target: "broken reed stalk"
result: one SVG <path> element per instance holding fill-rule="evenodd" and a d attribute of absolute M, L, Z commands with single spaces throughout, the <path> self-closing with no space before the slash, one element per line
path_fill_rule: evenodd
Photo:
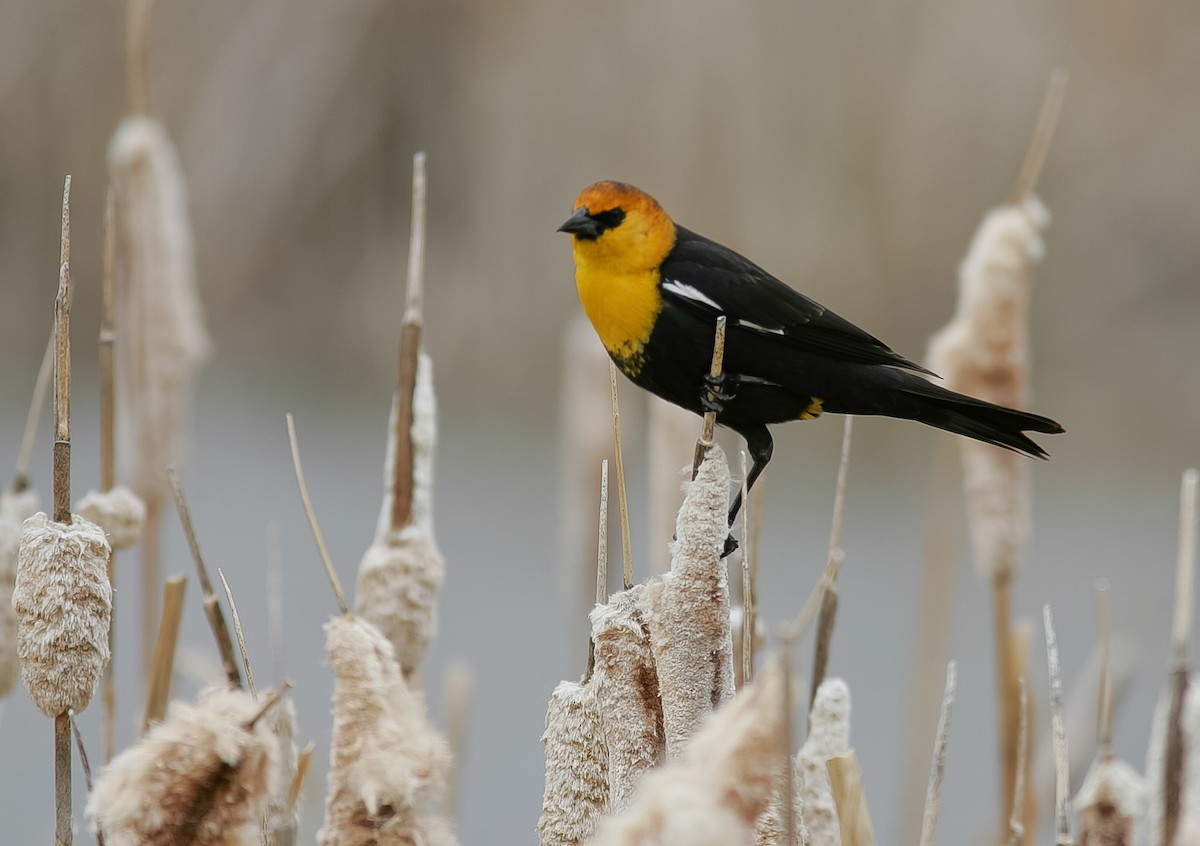
<path fill-rule="evenodd" d="M 1114 713 L 1113 704 L 1113 675 L 1111 663 L 1111 623 L 1109 582 L 1105 579 L 1101 579 L 1096 582 L 1095 592 L 1100 661 L 1099 685 L 1097 717 L 1097 744 L 1101 759 L 1110 760 L 1114 754 L 1112 749 Z"/>
<path fill-rule="evenodd" d="M 246 674 L 248 688 L 252 698 L 257 701 L 258 697 L 240 618 L 230 586 L 220 567 L 217 571 L 230 607 L 230 612 L 232 620 L 243 667 Z"/>
<path fill-rule="evenodd" d="M 294 470 L 304 511 L 311 531 L 341 614 L 348 615 L 350 611 L 341 582 L 337 574 L 320 530 L 304 478 L 299 451 L 299 447 L 293 415 L 289 412 L 286 416 L 287 425 Z"/>
<path fill-rule="evenodd" d="M 227 681 L 231 687 L 241 687 L 241 679 L 230 633 L 211 582 L 198 545 L 198 540 L 178 475 L 175 467 L 168 467 L 166 471 L 174 500 L 197 572 L 202 591 L 204 612 L 215 640 Z"/>
<path fill-rule="evenodd" d="M 413 424 L 413 397 L 416 384 L 422 327 L 422 296 L 425 243 L 426 197 L 425 153 L 418 152 L 413 156 L 411 225 L 407 272 L 405 307 L 401 328 L 396 394 L 398 402 L 394 433 L 396 454 L 392 466 L 391 489 L 392 493 L 391 530 L 397 531 L 410 523 L 412 515 L 413 475 L 414 462 L 411 435 Z"/>
<path fill-rule="evenodd" d="M 1164 758 L 1162 844 L 1173 844 L 1181 816 L 1184 769 L 1185 742 L 1182 721 L 1184 701 L 1189 685 L 1189 645 L 1191 633 L 1196 549 L 1196 519 L 1197 485 L 1200 474 L 1194 468 L 1183 472 L 1181 483 L 1179 537 L 1170 665 L 1170 688 L 1171 696 Z"/>
<path fill-rule="evenodd" d="M 1063 68 L 1055 68 L 1051 74 L 1033 134 L 1010 201 L 1015 205 L 1022 204 L 1035 189 L 1045 162 L 1050 145 L 1053 139 L 1064 98 L 1069 75 Z"/>
<path fill-rule="evenodd" d="M 297 759 L 297 765 L 288 790 L 286 811 L 292 814 L 299 799 L 305 778 L 310 768 L 313 754 L 315 750 L 315 743 L 311 741 L 300 752 Z"/>
<path fill-rule="evenodd" d="M 71 454 L 70 417 L 71 367 L 70 342 L 70 305 L 72 295 L 70 269 L 70 200 L 71 175 L 66 175 L 64 183 L 61 225 L 59 282 L 55 306 L 54 418 L 55 436 L 53 447 L 53 521 L 62 524 L 71 524 L 70 466 Z M 56 821 L 55 828 L 56 846 L 69 846 L 74 841 L 71 816 L 72 800 L 69 712 L 65 710 L 54 718 L 55 751 L 54 756 Z"/>
<path fill-rule="evenodd" d="M 11 491 L 19 494 L 29 488 L 30 475 L 37 434 L 46 397 L 53 377 L 56 345 L 55 334 L 52 330 L 50 334 L 36 380 L 19 451 Z"/>
<path fill-rule="evenodd" d="M 115 396 L 114 345 L 115 337 L 114 323 L 113 274 L 115 251 L 114 197 L 111 187 L 106 190 L 103 222 L 104 244 L 101 295 L 101 321 L 99 334 L 100 410 L 100 487 L 102 491 L 111 491 L 115 485 L 115 439 L 114 418 Z M 103 752 L 105 763 L 112 759 L 115 747 L 116 684 L 115 679 L 115 625 L 111 625 L 108 634 L 110 659 L 105 669 L 103 695 Z M 115 585 L 115 547 L 110 550 L 107 565 L 108 584 L 113 587 L 114 617 L 116 596 Z"/>
<path fill-rule="evenodd" d="M 607 596 L 608 522 L 608 459 L 603 459 L 601 465 L 600 499 L 598 529 L 595 598 L 595 606 L 604 605 Z M 588 655 L 586 669 L 580 684 L 587 684 L 592 678 L 595 667 L 595 640 L 589 630 L 588 641 Z"/>
<path fill-rule="evenodd" d="M 831 791 L 837 810 L 843 846 L 874 846 L 874 835 L 861 780 L 861 776 L 854 750 L 827 759 L 826 765 Z"/>
<path fill-rule="evenodd" d="M 952 660 L 947 664 L 945 685 L 934 744 L 934 748 L 926 794 L 919 846 L 935 846 L 937 825 L 939 814 L 949 736 L 956 693 L 957 673 L 956 661 Z"/>
<path fill-rule="evenodd" d="M 1050 701 L 1052 728 L 1052 744 L 1055 772 L 1055 814 L 1056 846 L 1073 846 L 1070 818 L 1070 769 L 1064 710 L 1064 701 L 1059 656 L 1050 603 L 1043 605 L 1043 616 L 1050 690 Z"/>
<path fill-rule="evenodd" d="M 1018 715 L 1016 741 L 1016 754 L 1013 786 L 1008 823 L 1008 833 L 1007 846 L 1020 846 L 1026 835 L 1024 823 L 1025 777 L 1026 750 L 1029 724 L 1028 715 L 1028 701 L 1025 678 L 1021 677 L 1018 681 Z"/>
<path fill-rule="evenodd" d="M 695 446 L 691 478 L 694 481 L 704 458 L 714 441 L 716 421 L 716 412 L 711 410 L 704 413 L 703 418 L 702 433 Z M 727 319 L 723 314 L 717 318 L 714 343 L 709 375 L 711 379 L 716 380 L 722 376 Z M 709 390 L 708 398 L 711 403 L 717 399 L 713 392 Z"/>
<path fill-rule="evenodd" d="M 612 420 L 621 526 L 623 565 L 623 585 L 625 590 L 629 590 L 633 585 L 633 572 L 627 498 L 620 428 L 620 418 L 617 391 L 617 373 L 615 364 L 609 360 Z"/>
<path fill-rule="evenodd" d="M 186 576 L 180 575 L 167 580 L 163 588 L 162 614 L 154 650 L 148 689 L 146 708 L 142 726 L 143 736 L 153 724 L 161 722 L 165 717 L 174 671 L 175 655 L 183 609 L 183 603 L 186 586 Z"/>

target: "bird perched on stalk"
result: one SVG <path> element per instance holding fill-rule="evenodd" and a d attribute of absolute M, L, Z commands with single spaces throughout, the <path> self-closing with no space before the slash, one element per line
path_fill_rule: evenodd
<path fill-rule="evenodd" d="M 633 185 L 603 180 L 585 188 L 559 230 L 572 235 L 577 288 L 583 308 L 614 363 L 634 384 L 697 414 L 715 410 L 718 423 L 744 436 L 753 464 L 745 484 L 748 491 L 771 459 L 773 444 L 767 425 L 813 418 L 825 412 L 909 419 L 1035 457 L 1049 457 L 1024 431 L 1053 434 L 1065 431 L 1056 421 L 956 393 L 929 381 L 930 371 L 896 353 L 878 339 L 785 284 L 737 252 L 675 224 L 655 199 Z M 716 322 L 722 314 L 728 319 L 722 377 L 709 377 Z M 728 513 L 731 526 L 741 506 L 740 491 Z"/>

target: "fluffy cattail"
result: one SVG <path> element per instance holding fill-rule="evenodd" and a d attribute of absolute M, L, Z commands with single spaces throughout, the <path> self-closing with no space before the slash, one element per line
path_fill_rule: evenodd
<path fill-rule="evenodd" d="M 81 516 L 103 528 L 113 550 L 119 550 L 134 545 L 141 539 L 146 513 L 145 503 L 136 493 L 124 486 L 117 486 L 105 492 L 91 491 L 77 503 L 77 509 Z"/>
<path fill-rule="evenodd" d="M 196 846 L 261 846 L 261 820 L 278 776 L 278 742 L 266 719 L 259 719 L 262 707 L 247 693 L 222 687 L 203 691 L 196 704 L 173 702 L 167 720 L 154 726 L 137 744 L 124 751 L 105 767 L 96 782 L 86 807 L 94 832 L 102 833 L 108 846 L 173 846 L 184 842 Z"/>
<path fill-rule="evenodd" d="M 346 614 L 325 624 L 327 656 L 335 678 L 333 734 L 325 821 L 317 836 L 321 846 L 439 846 L 457 843 L 446 822 L 429 810 L 436 805 L 451 758 L 445 741 L 428 723 L 422 696 L 407 686 L 390 642 L 369 622 Z"/>
<path fill-rule="evenodd" d="M 754 836 L 755 846 L 804 846 L 813 842 L 804 824 L 803 796 L 799 788 L 793 791 L 792 801 L 793 839 L 791 844 L 787 844 L 785 814 L 786 791 L 784 774 L 781 770 L 776 776 L 768 806 L 755 823 Z M 799 755 L 792 757 L 790 762 L 793 772 L 793 785 L 798 788 L 803 778 L 803 772 Z"/>
<path fill-rule="evenodd" d="M 576 846 L 585 842 L 594 832 L 600 816 L 605 812 L 609 800 L 608 751 L 605 745 L 600 713 L 592 685 L 564 681 L 557 686 L 551 697 L 546 718 L 546 729 L 541 739 L 545 748 L 546 760 L 545 785 L 542 810 L 537 829 L 541 846 Z"/>
<path fill-rule="evenodd" d="M 597 846 L 708 846 L 754 843 L 754 824 L 766 808 L 771 795 L 784 722 L 782 703 L 783 669 L 777 664 L 767 668 L 750 686 L 708 718 L 679 757 L 665 767 L 646 776 L 632 804 L 624 813 L 604 821 L 593 843 Z"/>
<path fill-rule="evenodd" d="M 1040 233 L 1049 223 L 1048 211 L 1034 195 L 1018 204 L 994 208 L 984 219 L 959 270 L 959 299 L 955 317 L 930 341 L 929 364 L 954 390 L 1010 407 L 1027 407 L 1029 396 L 1028 310 L 1033 270 L 1045 253 Z M 1029 511 L 1028 481 L 1029 461 L 1016 453 L 964 438 L 960 440 L 970 525 L 977 566 L 989 581 L 1014 574 L 1028 533 Z"/>
<path fill-rule="evenodd" d="M 16 578 L 23 523 L 38 510 L 38 499 L 36 493 L 31 488 L 18 493 L 0 492 L 0 698 L 8 694 L 14 684 L 19 668 L 17 653 L 17 616 L 12 603 L 13 590 Z"/>
<path fill-rule="evenodd" d="M 294 741 L 296 722 L 295 707 L 290 699 L 285 699 L 272 708 L 263 719 L 276 744 L 276 752 L 272 759 L 272 765 L 275 771 L 270 780 L 270 789 L 263 815 L 263 842 L 269 846 L 293 846 L 297 843 L 300 818 L 299 802 L 291 803 L 289 795 L 298 764 L 298 751 Z"/>
<path fill-rule="evenodd" d="M 720 557 L 728 530 L 727 523 L 729 472 L 723 451 L 716 444 L 710 448 L 686 494 L 678 518 L 670 572 L 663 577 L 662 588 L 655 599 L 650 620 L 650 633 L 660 688 L 668 757 L 678 756 L 704 716 L 734 694 L 728 575 Z"/>
<path fill-rule="evenodd" d="M 54 717 L 72 710 L 80 713 L 88 704 L 110 655 L 108 644 L 112 594 L 105 570 L 110 550 L 103 529 L 75 515 L 71 524 L 56 523 L 40 512 L 24 521 L 17 572 L 12 602 L 18 618 L 17 649 L 23 680 L 34 702 L 45 715 Z"/>
<path fill-rule="evenodd" d="M 436 440 L 436 399 L 433 387 L 431 359 L 422 353 L 419 358 L 413 398 L 411 518 L 405 526 L 392 526 L 393 496 L 391 474 L 396 451 L 398 396 L 393 402 L 385 464 L 385 493 L 375 539 L 364 555 L 359 567 L 356 594 L 356 613 L 377 627 L 391 642 L 405 674 L 410 675 L 417 669 L 437 629 L 437 594 L 443 579 L 444 561 L 433 537 L 432 518 L 433 457 Z"/>
<path fill-rule="evenodd" d="M 849 751 L 850 692 L 846 682 L 839 678 L 828 678 L 820 686 L 810 714 L 809 734 L 798 754 L 799 776 L 797 787 L 804 812 L 804 823 L 811 837 L 811 842 L 825 846 L 840 846 L 842 841 L 840 824 L 827 770 L 827 761 L 831 758 Z"/>
<path fill-rule="evenodd" d="M 1079 820 L 1079 846 L 1132 846 L 1136 829 L 1140 823 L 1144 812 L 1145 794 L 1143 779 L 1126 763 L 1118 759 L 1097 758 L 1085 778 L 1074 801 Z"/>
<path fill-rule="evenodd" d="M 665 752 L 662 707 L 651 649 L 648 619 L 651 594 L 662 585 L 652 581 L 649 586 L 640 584 L 612 596 L 607 604 L 595 607 L 591 614 L 592 636 L 595 643 L 595 670 L 590 684 L 601 712 L 608 754 L 609 808 L 613 813 L 626 807 L 641 776 L 661 761 Z"/>

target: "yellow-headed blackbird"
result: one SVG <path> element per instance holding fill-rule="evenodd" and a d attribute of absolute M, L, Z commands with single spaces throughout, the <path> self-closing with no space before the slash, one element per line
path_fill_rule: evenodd
<path fill-rule="evenodd" d="M 558 230 L 572 234 L 577 289 L 585 311 L 613 361 L 635 384 L 692 412 L 716 411 L 718 423 L 743 435 L 754 463 L 746 481 L 748 490 L 770 460 L 774 444 L 766 425 L 814 418 L 823 412 L 906 418 L 1040 458 L 1048 454 L 1022 432 L 1061 433 L 1064 427 L 1051 419 L 1003 407 L 947 390 L 925 379 L 931 372 L 903 357 L 866 332 L 787 285 L 736 252 L 675 224 L 655 199 L 634 186 L 606 180 L 587 187 L 574 203 L 574 211 Z M 708 378 L 716 321 L 721 314 L 728 318 L 723 377 L 715 383 Z M 740 506 L 740 493 L 729 514 L 731 526 Z"/>

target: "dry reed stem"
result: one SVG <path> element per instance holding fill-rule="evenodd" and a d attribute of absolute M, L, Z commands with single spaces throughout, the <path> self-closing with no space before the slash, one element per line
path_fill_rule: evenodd
<path fill-rule="evenodd" d="M 115 401 L 114 322 L 114 270 L 116 239 L 114 195 L 111 186 L 106 189 L 103 222 L 103 236 L 104 240 L 101 293 L 101 318 L 98 342 L 98 351 L 100 379 L 100 486 L 103 491 L 111 491 L 115 485 L 115 439 L 114 416 Z M 103 740 L 104 762 L 110 761 L 115 751 L 116 688 L 115 677 L 115 624 L 109 628 L 108 640 L 110 659 L 105 670 L 103 696 Z M 114 613 L 115 617 L 116 583 L 115 548 L 110 551 L 107 566 L 107 575 L 114 594 Z M 143 502 L 141 520 L 145 520 L 145 507 Z"/>
<path fill-rule="evenodd" d="M 228 582 L 221 568 L 217 568 L 218 576 L 222 584 L 229 605 L 239 651 L 246 676 L 249 691 L 253 699 L 257 700 L 258 696 L 239 614 L 235 603 L 233 594 Z"/>
<path fill-rule="evenodd" d="M 24 521 L 38 512 L 38 498 L 36 492 L 28 488 L 18 493 L 0 492 L 0 699 L 7 695 L 19 674 L 19 662 L 17 652 L 18 617 L 12 603 L 12 595 L 16 580 L 23 525 Z"/>
<path fill-rule="evenodd" d="M 162 616 L 155 645 L 148 686 L 147 703 L 142 728 L 143 735 L 149 731 L 153 724 L 161 722 L 165 718 L 174 671 L 175 655 L 183 609 L 183 602 L 186 585 L 186 577 L 181 575 L 167 580 L 163 588 Z"/>
<path fill-rule="evenodd" d="M 302 790 L 304 781 L 310 768 L 313 754 L 315 749 L 315 745 L 311 740 L 299 754 L 296 769 L 288 789 L 287 800 L 287 808 L 289 812 L 294 812 L 297 807 Z"/>
<path fill-rule="evenodd" d="M 70 725 L 75 743 L 76 750 L 79 756 L 81 766 L 85 779 L 85 786 L 88 794 L 92 793 L 93 785 L 93 779 L 90 764 L 90 760 L 87 754 L 82 735 L 79 730 L 77 722 L 72 713 L 70 716 Z M 103 846 L 102 842 L 99 846 Z"/>
<path fill-rule="evenodd" d="M 390 528 L 395 533 L 408 525 L 412 517 L 412 502 L 414 482 L 414 448 L 411 437 L 414 421 L 414 391 L 416 387 L 421 334 L 423 326 L 422 295 L 425 244 L 426 192 L 425 153 L 417 152 L 413 157 L 411 223 L 406 288 L 405 309 L 402 321 L 398 360 L 396 396 L 398 405 L 390 438 L 395 440 L 394 459 L 390 466 L 391 498 Z"/>
<path fill-rule="evenodd" d="M 545 721 L 546 729 L 541 737 L 546 759 L 544 796 L 537 830 L 541 846 L 576 846 L 591 838 L 609 803 L 608 751 L 604 743 L 603 722 L 593 686 L 564 681 L 558 685 L 551 696 Z"/>
<path fill-rule="evenodd" d="M 259 706 L 242 690 L 214 688 L 202 692 L 196 704 L 173 702 L 168 718 L 154 727 L 143 739 L 120 754 L 101 773 L 86 809 L 94 829 L 104 832 L 110 846 L 259 846 L 262 842 L 262 818 L 278 777 L 276 738 L 264 717 L 279 701 L 284 690 L 276 691 Z"/>
<path fill-rule="evenodd" d="M 149 40 L 150 14 L 153 0 L 128 0 L 126 12 L 126 38 L 125 42 L 126 62 L 126 84 L 130 110 L 134 114 L 147 114 L 149 110 Z"/>
<path fill-rule="evenodd" d="M 740 672 L 739 687 L 753 682 L 755 659 L 755 637 L 757 625 L 756 610 L 756 578 L 751 563 L 756 552 L 750 528 L 758 518 L 757 503 L 752 503 L 745 482 L 747 475 L 747 455 L 745 450 L 740 450 L 740 457 L 744 510 L 742 532 L 742 554 L 741 563 L 742 585 L 742 610 L 740 630 Z"/>
<path fill-rule="evenodd" d="M 53 374 L 55 355 L 55 334 L 52 330 L 48 339 L 46 348 L 39 368 L 18 454 L 12 488 L 12 493 L 21 493 L 29 487 L 31 468 L 41 416 L 49 390 Z"/>
<path fill-rule="evenodd" d="M 836 579 L 845 556 L 841 544 L 845 497 L 852 432 L 853 415 L 845 417 L 843 437 L 835 493 L 827 562 L 828 579 L 821 597 L 814 648 L 809 701 L 810 710 L 815 699 L 816 693 L 826 674 L 839 598 L 836 588 Z"/>
<path fill-rule="evenodd" d="M 874 846 L 874 834 L 861 781 L 861 777 L 854 750 L 827 759 L 826 768 L 838 816 L 843 846 Z"/>
<path fill-rule="evenodd" d="M 993 590 L 997 683 L 996 690 L 999 720 L 998 731 L 1002 773 L 1001 790 L 1002 819 L 1020 817 L 1022 821 L 1021 836 L 1028 846 L 1034 837 L 1036 807 L 1030 770 L 1032 766 L 1032 733 L 1028 731 L 1031 706 L 1024 691 L 1030 630 L 1028 624 L 1023 622 L 1015 627 L 1011 624 L 1011 582 L 1006 579 L 992 584 Z M 1022 798 L 1020 802 L 1013 802 L 1019 792 Z"/>
<path fill-rule="evenodd" d="M 1111 662 L 1111 621 L 1109 584 L 1104 578 L 1096 582 L 1095 592 L 1100 662 L 1099 681 L 1099 689 L 1097 699 L 1097 743 L 1100 758 L 1107 760 L 1112 757 L 1113 728 L 1114 718 L 1113 695 L 1113 672 Z"/>
<path fill-rule="evenodd" d="M 1063 68 L 1055 68 L 1051 73 L 1048 84 L 1030 143 L 1011 197 L 1012 204 L 1021 204 L 1035 191 L 1047 154 L 1055 133 L 1064 98 L 1069 77 Z"/>
<path fill-rule="evenodd" d="M 624 813 L 605 819 L 591 843 L 595 846 L 719 846 L 751 842 L 755 824 L 766 808 L 774 786 L 775 756 L 787 717 L 780 706 L 783 669 L 774 663 L 750 686 L 707 719 L 681 757 L 645 777 L 633 804 Z"/>
<path fill-rule="evenodd" d="M 945 685 L 934 742 L 934 748 L 925 798 L 919 846 L 935 846 L 950 729 L 956 693 L 957 675 L 957 663 L 952 659 L 947 665 Z"/>
<path fill-rule="evenodd" d="M 226 678 L 231 687 L 241 687 L 241 679 L 229 630 L 215 593 L 200 551 L 198 540 L 177 471 L 172 465 L 166 469 L 171 491 L 191 553 L 201 586 L 204 611 L 216 643 Z"/>
<path fill-rule="evenodd" d="M 669 544 L 662 541 L 671 536 L 682 495 L 681 486 L 689 469 L 689 451 L 693 448 L 695 433 L 695 414 L 664 400 L 651 396 L 647 401 L 647 433 L 646 456 L 648 468 L 650 542 L 648 555 L 651 574 L 660 575 L 669 569 L 670 561 Z"/>
<path fill-rule="evenodd" d="M 1056 637 L 1050 604 L 1043 605 L 1043 616 L 1050 690 L 1050 703 L 1052 726 L 1052 744 L 1055 769 L 1055 820 L 1056 846 L 1073 846 L 1074 842 L 1071 831 L 1070 814 L 1070 764 L 1064 715 L 1062 678 Z"/>
<path fill-rule="evenodd" d="M 54 717 L 54 747 L 55 803 L 56 814 L 55 827 L 55 846 L 70 846 L 73 842 L 73 826 L 71 814 L 72 795 L 71 776 L 71 755 L 70 718 L 69 711 L 65 711 Z"/>
<path fill-rule="evenodd" d="M 703 416 L 702 433 L 695 446 L 693 458 L 691 478 L 695 480 L 702 461 L 713 443 L 716 423 L 716 411 L 705 411 Z M 713 351 L 709 374 L 710 378 L 715 380 L 721 377 L 722 373 L 727 319 L 723 314 L 717 318 Z M 713 391 L 708 391 L 708 398 L 710 402 L 716 401 L 716 397 Z"/>
<path fill-rule="evenodd" d="M 597 663 L 590 683 L 603 718 L 604 740 L 608 749 L 609 809 L 614 813 L 627 806 L 642 775 L 661 761 L 665 754 L 662 702 L 651 646 L 648 622 L 651 594 L 658 589 L 658 583 L 641 584 L 613 595 L 606 604 L 596 606 L 590 616 Z"/>
<path fill-rule="evenodd" d="M 1098 757 L 1087 774 L 1073 803 L 1079 815 L 1079 833 L 1081 846 L 1133 846 L 1135 833 L 1142 820 L 1145 802 L 1145 789 L 1142 777 L 1126 763 L 1118 759 Z"/>
<path fill-rule="evenodd" d="M 633 571 L 627 497 L 620 427 L 620 417 L 617 390 L 617 371 L 614 363 L 610 360 L 609 364 L 613 438 L 614 443 L 620 513 L 623 563 L 623 588 L 628 591 L 633 585 Z"/>
<path fill-rule="evenodd" d="M 445 741 L 428 723 L 423 697 L 407 685 L 390 642 L 368 621 L 346 614 L 326 623 L 327 655 L 334 677 L 334 720 L 325 820 L 316 838 L 322 846 L 402 846 L 456 843 L 444 819 L 434 812 L 450 757 Z"/>
<path fill-rule="evenodd" d="M 1162 844 L 1173 844 L 1180 819 L 1184 778 L 1185 751 L 1182 720 L 1185 699 L 1189 688 L 1189 644 L 1191 632 L 1196 543 L 1196 508 L 1198 473 L 1194 468 L 1183 472 L 1181 483 L 1179 535 L 1174 611 L 1172 629 L 1170 686 L 1171 700 L 1168 715 L 1164 758 L 1162 838 Z"/>
<path fill-rule="evenodd" d="M 305 481 L 299 451 L 299 447 L 293 415 L 289 412 L 286 416 L 294 473 L 296 477 L 302 503 L 309 526 L 340 611 L 344 615 L 350 614 L 350 612 L 340 580 L 337 574 L 320 530 Z"/>
<path fill-rule="evenodd" d="M 451 755 L 451 765 L 447 776 L 444 803 L 446 816 L 452 820 L 458 818 L 461 807 L 462 775 L 466 756 L 470 711 L 474 682 L 471 667 L 464 662 L 455 662 L 446 669 L 444 700 L 446 713 L 446 733 Z"/>
<path fill-rule="evenodd" d="M 678 517 L 671 572 L 662 577 L 662 588 L 655 596 L 649 621 L 650 640 L 660 687 L 668 758 L 678 758 L 703 718 L 733 695 L 733 657 L 727 572 L 721 557 L 728 530 L 729 472 L 724 453 L 715 443 L 708 448 L 696 478 L 687 491 Z"/>
<path fill-rule="evenodd" d="M 70 423 L 71 375 L 70 322 L 70 306 L 73 294 L 70 271 L 71 246 L 70 223 L 70 196 L 71 176 L 66 175 L 63 194 L 58 294 L 55 300 L 55 331 L 54 388 L 53 403 L 55 438 L 53 452 L 53 521 L 67 525 L 71 523 L 70 473 L 71 445 Z"/>
<path fill-rule="evenodd" d="M 607 595 L 608 535 L 608 460 L 604 459 L 601 464 L 600 496 L 597 541 L 595 597 L 595 608 L 604 605 Z M 595 667 L 595 640 L 589 630 L 587 663 L 581 683 L 586 684 L 592 679 Z"/>
<path fill-rule="evenodd" d="M 1010 846 L 1019 846 L 1027 837 L 1023 805 L 1027 797 L 1025 785 L 1026 753 L 1029 731 L 1029 706 L 1025 678 L 1021 676 L 1019 680 L 1018 718 L 1016 740 L 1016 753 L 1013 785 L 1008 817 L 1008 836 L 1006 843 Z"/>
<path fill-rule="evenodd" d="M 433 461 L 436 438 L 436 399 L 433 387 L 431 358 L 421 352 L 418 357 L 415 386 L 412 391 L 409 412 L 411 425 L 404 435 L 395 426 L 404 404 L 397 393 L 393 398 L 386 452 L 384 495 L 375 536 L 361 558 L 357 571 L 355 612 L 377 626 L 392 643 L 405 674 L 410 676 L 416 672 L 437 630 L 438 609 L 437 598 L 444 577 L 445 561 L 433 536 L 432 507 Z M 408 519 L 398 527 L 393 521 L 395 492 L 388 482 L 401 444 L 408 443 L 411 471 L 407 475 Z"/>

